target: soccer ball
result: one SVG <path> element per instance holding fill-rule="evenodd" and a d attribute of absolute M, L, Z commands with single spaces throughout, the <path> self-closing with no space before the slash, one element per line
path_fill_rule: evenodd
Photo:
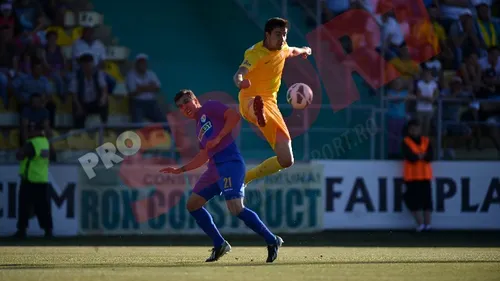
<path fill-rule="evenodd" d="M 292 105 L 293 109 L 303 109 L 307 107 L 308 105 L 312 103 L 313 97 L 313 93 L 311 89 L 307 84 L 301 83 L 295 83 L 288 89 L 287 94 L 287 102 Z"/>

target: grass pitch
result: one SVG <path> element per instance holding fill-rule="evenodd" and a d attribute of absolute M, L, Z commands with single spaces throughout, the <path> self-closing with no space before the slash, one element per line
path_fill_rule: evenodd
<path fill-rule="evenodd" d="M 49 280 L 53 281 L 80 280 L 131 280 L 135 281 L 142 280 L 197 280 L 250 280 L 254 281 L 259 280 L 355 280 L 442 280 L 446 281 L 469 280 L 500 280 L 500 247 L 431 247 L 309 247 L 283 246 L 277 261 L 272 264 L 265 264 L 267 252 L 265 247 L 238 246 L 237 241 L 233 241 L 233 251 L 217 262 L 211 263 L 203 262 L 209 255 L 209 247 L 161 246 L 11 246 L 0 247 L 0 280 L 9 281 L 30 281 Z"/>

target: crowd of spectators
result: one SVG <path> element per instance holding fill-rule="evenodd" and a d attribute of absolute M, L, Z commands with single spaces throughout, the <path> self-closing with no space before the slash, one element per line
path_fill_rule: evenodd
<path fill-rule="evenodd" d="M 368 21 L 364 34 L 357 34 L 351 37 L 350 48 L 357 48 L 366 45 L 364 41 L 373 40 L 373 26 L 369 23 L 376 23 L 380 31 L 380 43 L 377 50 L 401 75 L 384 87 L 388 106 L 389 156 L 393 158 L 400 158 L 399 145 L 406 122 L 412 118 L 418 119 L 425 135 L 436 136 L 438 127 L 437 119 L 441 116 L 443 136 L 457 136 L 466 139 L 467 149 L 481 149 L 481 134 L 489 137 L 500 154 L 500 26 L 499 11 L 500 1 L 484 0 L 423 0 L 428 17 L 419 16 L 420 12 L 411 10 L 421 6 L 411 1 L 361 0 L 295 0 L 296 3 L 304 8 L 307 22 L 314 27 L 317 23 L 316 9 L 321 11 L 321 24 L 352 9 L 364 9 L 374 18 Z M 449 156 L 453 157 L 452 143 L 447 143 Z M 438 113 L 438 101 L 442 101 L 442 110 Z M 400 12 L 396 20 L 395 10 Z"/>
<path fill-rule="evenodd" d="M 109 99 L 114 93 L 118 82 L 125 83 L 125 94 L 130 97 L 129 107 L 130 121 L 135 122 L 149 121 L 158 122 L 166 122 L 166 116 L 156 101 L 160 88 L 160 81 L 154 72 L 148 69 L 148 56 L 142 53 L 135 58 L 134 65 L 124 80 L 117 66 L 107 59 L 107 46 L 94 35 L 98 26 L 81 24 L 71 28 L 65 24 L 67 12 L 78 12 L 78 7 L 71 6 L 78 1 L 56 0 L 1 0 L 0 5 L 0 106 L 0 110 L 15 110 L 19 117 L 20 131 L 19 143 L 24 143 L 28 126 L 41 122 L 45 127 L 46 134 L 50 137 L 52 129 L 57 126 L 56 118 L 57 106 L 66 102 L 71 103 L 72 122 L 68 129 L 83 129 L 89 116 L 98 115 L 102 123 L 108 124 L 110 112 Z M 116 75 L 109 71 L 110 65 L 115 68 Z"/>

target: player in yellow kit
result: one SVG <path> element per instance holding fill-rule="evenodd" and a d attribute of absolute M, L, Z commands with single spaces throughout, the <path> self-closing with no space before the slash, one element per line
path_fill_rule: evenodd
<path fill-rule="evenodd" d="M 300 56 L 306 57 L 311 54 L 311 49 L 307 47 L 302 48 L 290 47 L 286 43 L 288 28 L 288 21 L 281 18 L 271 18 L 266 23 L 264 40 L 259 42 L 247 50 L 244 55 L 244 59 L 234 77 L 234 82 L 240 90 L 239 96 L 240 112 L 246 120 L 256 125 L 261 131 L 277 155 L 270 158 L 247 172 L 245 178 L 245 185 L 251 181 L 277 172 L 292 165 L 294 161 L 290 134 L 277 104 L 277 93 L 280 87 L 282 74 L 286 58 Z"/>

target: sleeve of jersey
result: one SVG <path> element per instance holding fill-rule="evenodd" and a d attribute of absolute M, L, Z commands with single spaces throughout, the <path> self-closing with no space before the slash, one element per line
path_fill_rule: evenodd
<path fill-rule="evenodd" d="M 259 57 L 257 53 L 254 49 L 250 49 L 246 51 L 244 55 L 244 59 L 240 66 L 240 67 L 244 67 L 248 69 L 250 71 L 254 69 L 260 58 Z"/>

